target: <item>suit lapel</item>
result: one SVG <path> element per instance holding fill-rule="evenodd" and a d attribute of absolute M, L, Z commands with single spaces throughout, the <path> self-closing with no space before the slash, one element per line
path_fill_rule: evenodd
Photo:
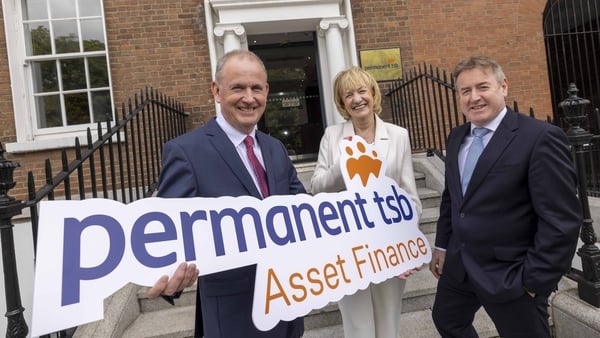
<path fill-rule="evenodd" d="M 448 188 L 452 196 L 458 196 L 460 200 L 464 196 L 462 195 L 461 180 L 459 166 L 459 153 L 460 147 L 464 139 L 470 131 L 470 122 L 457 127 L 453 133 L 452 137 L 450 137 L 447 146 L 446 156 L 447 166 L 446 166 L 448 181 L 447 179 Z"/>
<path fill-rule="evenodd" d="M 517 113 L 514 112 L 508 108 L 506 115 L 501 122 L 485 148 L 478 161 L 469 184 L 469 186 L 465 195 L 465 200 L 472 194 L 485 179 L 491 169 L 499 158 L 507 148 L 515 136 L 518 129 Z"/>
<path fill-rule="evenodd" d="M 344 122 L 342 130 L 342 138 L 346 138 L 346 137 L 355 135 L 355 134 L 352 123 L 353 122 L 347 121 L 345 122 Z M 338 144 L 337 146 L 339 146 Z"/>
<path fill-rule="evenodd" d="M 383 120 L 376 116 L 375 121 L 376 121 L 375 138 L 375 148 L 379 151 L 378 157 L 382 159 L 388 158 L 387 154 L 389 150 L 389 136 L 385 125 Z"/>
<path fill-rule="evenodd" d="M 207 135 L 212 136 L 210 139 L 211 143 L 229 167 L 233 173 L 252 196 L 260 199 L 261 196 L 251 177 L 239 156 L 235 147 L 224 132 L 216 122 L 216 118 L 209 121 L 206 127 L 207 131 Z"/>

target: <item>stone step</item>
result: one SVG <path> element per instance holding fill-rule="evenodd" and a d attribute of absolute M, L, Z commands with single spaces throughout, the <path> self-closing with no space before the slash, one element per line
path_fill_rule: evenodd
<path fill-rule="evenodd" d="M 400 324 L 401 330 L 399 338 L 429 338 L 440 337 L 434 326 L 431 316 L 431 309 L 403 313 L 400 319 Z M 493 323 L 482 308 L 475 316 L 474 326 L 478 333 L 480 338 L 499 338 Z M 306 330 L 303 338 L 344 338 L 342 324 Z"/>
<path fill-rule="evenodd" d="M 421 187 L 416 189 L 419 197 L 421 201 L 422 207 L 423 209 L 428 208 L 432 208 L 439 207 L 441 200 L 441 194 L 437 191 L 433 189 L 425 187 Z"/>
<path fill-rule="evenodd" d="M 341 314 L 337 305 L 337 303 L 333 302 L 320 309 L 317 309 L 312 311 L 304 317 L 305 331 L 312 330 L 317 330 L 324 327 L 330 327 L 339 325 L 342 323 Z"/>
<path fill-rule="evenodd" d="M 122 337 L 135 338 L 185 338 L 194 336 L 195 305 L 179 306 L 180 305 L 156 311 L 152 311 L 140 314 L 136 320 L 124 331 Z M 162 302 L 166 303 L 163 299 Z"/>
<path fill-rule="evenodd" d="M 169 309 L 174 307 L 161 298 L 160 297 L 152 300 L 149 300 L 146 296 L 145 292 L 145 288 L 140 288 L 138 292 L 138 300 L 141 313 L 145 313 L 164 310 Z M 175 301 L 177 307 L 194 306 L 196 302 L 196 284 L 187 289 L 185 289 L 180 298 Z"/>
<path fill-rule="evenodd" d="M 433 207 L 431 208 L 424 208 L 422 211 L 421 218 L 419 221 L 419 227 L 421 231 L 425 234 L 435 233 L 436 229 L 437 221 L 439 217 L 439 207 Z"/>
<path fill-rule="evenodd" d="M 431 315 L 431 307 L 424 309 L 414 311 L 410 311 L 406 303 L 412 292 L 427 292 L 428 287 L 424 287 L 422 291 L 418 286 L 411 290 L 411 285 L 418 285 L 424 279 L 412 279 L 418 275 L 412 275 L 408 281 L 413 281 L 414 283 L 407 283 L 407 287 L 405 291 L 405 299 L 403 303 L 403 312 L 399 322 L 402 329 L 398 338 L 429 338 L 440 337 L 433 323 Z M 473 324 L 480 338 L 500 338 L 493 322 L 482 307 L 476 314 Z M 343 338 L 343 329 L 340 321 L 339 324 L 315 328 L 306 328 L 303 338 Z M 576 290 L 576 283 L 568 278 L 564 276 L 559 283 L 558 288 L 559 291 L 570 290 Z M 553 337 L 556 336 L 554 324 L 553 312 L 549 310 L 550 318 L 550 326 L 553 333 Z M 589 337 L 597 335 L 565 335 L 565 337 Z M 549 303 L 552 303 L 552 299 L 556 296 L 556 293 L 550 296 Z M 429 283 L 425 277 L 425 282 Z"/>
<path fill-rule="evenodd" d="M 414 172 L 417 188 L 426 187 L 426 177 L 424 173 L 420 172 Z"/>

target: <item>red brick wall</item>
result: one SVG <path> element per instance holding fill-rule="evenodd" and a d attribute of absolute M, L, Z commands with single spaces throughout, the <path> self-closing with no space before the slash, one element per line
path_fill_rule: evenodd
<path fill-rule="evenodd" d="M 400 48 L 402 63 L 404 69 L 414 64 L 414 58 L 409 26 L 409 15 L 407 1 L 397 1 L 389 0 L 377 1 L 359 0 L 357 1 L 352 1 L 352 13 L 353 17 L 357 50 L 384 48 Z"/>
<path fill-rule="evenodd" d="M 123 102 L 142 86 L 152 86 L 167 95 L 180 101 L 191 114 L 192 125 L 198 125 L 206 121 L 210 115 L 214 115 L 214 105 L 210 90 L 211 72 L 207 38 L 204 22 L 204 10 L 197 0 L 185 0 L 181 1 L 161 0 L 134 2 L 128 0 L 104 1 L 112 82 L 114 90 L 115 102 Z"/>
<path fill-rule="evenodd" d="M 509 82 L 507 102 L 511 105 L 513 101 L 517 100 L 521 111 L 527 111 L 529 107 L 533 107 L 539 119 L 552 113 L 542 25 L 542 16 L 546 0 L 505 1 L 487 0 L 476 1 L 454 0 L 421 0 L 409 2 L 409 10 L 411 14 L 409 20 L 410 34 L 415 63 L 424 62 L 443 68 L 451 72 L 458 61 L 470 55 L 477 54 L 490 56 L 501 64 Z"/>
<path fill-rule="evenodd" d="M 470 55 L 480 54 L 493 57 L 502 65 L 509 82 L 509 89 L 507 103 L 512 106 L 512 101 L 518 101 L 520 110 L 525 112 L 532 106 L 540 119 L 552 113 L 550 98 L 542 25 L 542 16 L 546 1 L 542 0 L 501 1 L 493 0 L 470 1 L 462 0 L 423 0 L 399 1 L 387 0 L 377 1 L 359 0 L 352 2 L 357 49 L 387 48 L 400 47 L 403 69 L 407 71 L 420 64 L 426 63 L 451 73 L 456 63 Z"/>
<path fill-rule="evenodd" d="M 517 99 L 522 112 L 533 106 L 540 119 L 551 112 L 549 89 L 542 28 L 542 15 L 546 0 L 514 0 L 508 1 L 486 0 L 475 1 L 457 0 L 352 0 L 352 7 L 357 50 L 367 49 L 400 47 L 404 71 L 424 62 L 451 72 L 456 62 L 472 54 L 486 54 L 495 58 L 502 64 L 509 81 L 508 104 Z M 190 115 L 190 127 L 201 125 L 214 115 L 214 104 L 210 89 L 211 73 L 207 42 L 203 2 L 195 0 L 161 0 L 137 2 L 126 0 L 104 0 L 110 64 L 115 103 L 119 106 L 145 86 L 150 86 L 183 103 Z M 16 142 L 14 118 L 4 35 L 4 24 L 0 16 L 0 143 Z M 20 155 L 6 154 L 7 158 L 18 161 L 22 166 L 14 172 L 17 186 L 11 192 L 11 196 L 21 196 L 25 193 L 26 170 L 35 170 L 38 186 L 42 184 L 43 163 L 45 158 L 60 159 L 59 151 L 45 151 Z M 53 160 L 55 171 L 59 168 L 58 160 Z"/>

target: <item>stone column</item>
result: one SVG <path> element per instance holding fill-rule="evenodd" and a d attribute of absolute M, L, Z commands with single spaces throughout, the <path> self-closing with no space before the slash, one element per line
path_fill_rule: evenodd
<path fill-rule="evenodd" d="M 217 38 L 218 42 L 223 45 L 223 52 L 224 54 L 232 50 L 238 49 L 242 49 L 242 46 L 245 45 L 246 39 L 246 35 L 245 28 L 240 24 L 217 24 L 213 30 L 214 34 Z"/>
<path fill-rule="evenodd" d="M 321 20 L 319 24 L 319 34 L 325 37 L 327 52 L 327 58 L 329 74 L 332 84 L 335 77 L 339 72 L 347 67 L 346 62 L 346 58 L 344 54 L 344 46 L 342 36 L 344 31 L 348 26 L 348 20 L 343 17 L 339 17 L 335 18 L 326 18 Z M 331 102 L 331 106 L 327 110 L 327 125 L 343 122 L 345 121 L 339 114 L 332 99 Z"/>

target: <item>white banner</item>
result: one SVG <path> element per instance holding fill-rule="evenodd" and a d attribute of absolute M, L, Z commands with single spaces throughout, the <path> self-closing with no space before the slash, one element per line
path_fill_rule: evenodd
<path fill-rule="evenodd" d="M 385 176 L 385 163 L 378 159 L 374 148 L 355 136 L 352 141 L 343 141 L 341 164 L 347 191 L 311 195 L 274 196 L 261 200 L 251 197 L 189 198 L 175 199 L 147 198 L 126 205 L 112 200 L 98 199 L 41 202 L 33 304 L 32 335 L 37 336 L 76 326 L 103 318 L 103 300 L 129 282 L 145 286 L 152 286 L 162 274 L 172 275 L 180 262 L 195 262 L 202 275 L 249 265 L 258 264 L 252 316 L 256 327 L 261 330 L 269 330 L 281 320 L 292 320 L 366 287 L 372 282 L 377 283 L 429 262 L 431 258 L 431 249 L 424 235 L 418 228 L 418 215 L 407 194 L 391 179 Z"/>

